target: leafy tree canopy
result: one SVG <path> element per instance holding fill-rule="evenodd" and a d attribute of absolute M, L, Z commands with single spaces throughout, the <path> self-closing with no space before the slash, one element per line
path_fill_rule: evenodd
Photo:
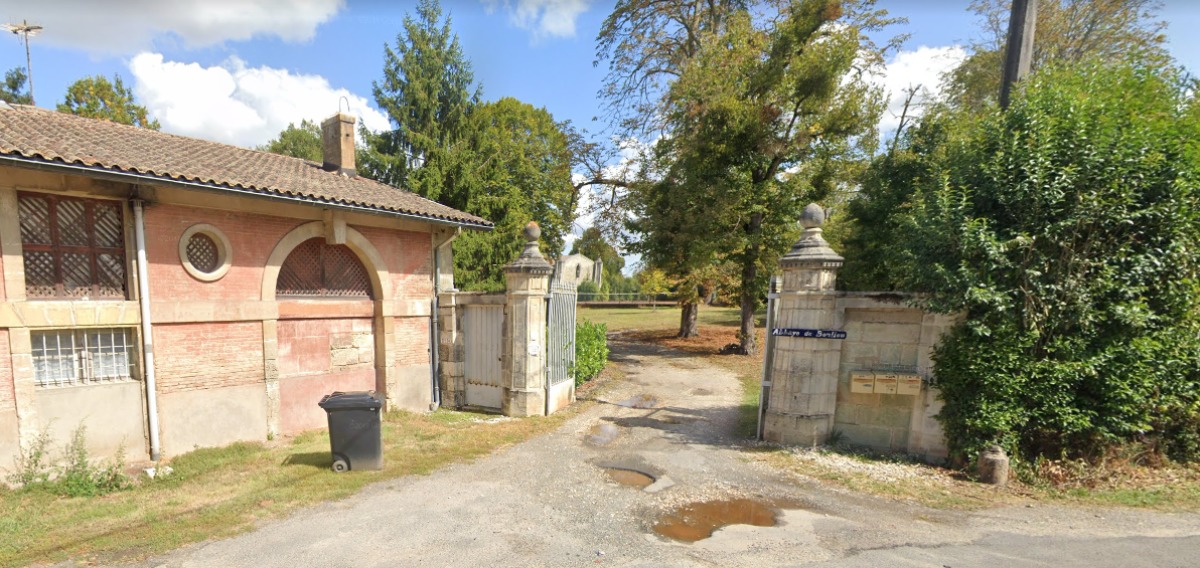
<path fill-rule="evenodd" d="M 7 103 L 14 104 L 32 104 L 32 97 L 28 90 L 28 78 L 24 69 L 17 67 L 9 70 L 5 73 L 3 85 L 0 85 L 0 99 Z"/>
<path fill-rule="evenodd" d="M 298 126 L 291 122 L 278 136 L 258 148 L 259 150 L 303 159 L 319 163 L 323 161 L 323 155 L 322 134 L 320 126 L 316 123 L 305 119 Z"/>
<path fill-rule="evenodd" d="M 149 118 L 147 109 L 135 103 L 132 91 L 123 82 L 119 75 L 114 75 L 112 82 L 104 76 L 95 76 L 81 79 L 69 86 L 64 102 L 56 106 L 58 111 L 90 118 L 97 118 L 134 126 L 156 130 L 160 128 L 159 121 Z"/>
<path fill-rule="evenodd" d="M 569 254 L 582 254 L 594 260 L 600 260 L 603 264 L 604 277 L 605 282 L 615 282 L 625 265 L 625 260 L 616 248 L 607 242 L 598 228 L 590 227 L 584 231 L 580 237 L 573 244 Z"/>
<path fill-rule="evenodd" d="M 1157 16 L 1163 4 L 1158 0 L 1038 0 L 1033 59 L 1034 69 L 1052 62 L 1067 63 L 1093 58 L 1115 63 L 1132 53 L 1166 62 L 1168 57 L 1165 47 L 1165 22 Z M 982 38 L 971 46 L 969 56 L 947 76 L 948 93 L 955 106 L 976 109 L 998 98 L 1011 5 L 1010 0 L 974 0 L 969 8 L 979 16 L 983 26 Z"/>
<path fill-rule="evenodd" d="M 575 216 L 577 193 L 571 179 L 572 162 L 567 135 L 547 111 L 511 98 L 505 98 L 498 101 L 478 105 L 471 114 L 461 158 L 466 166 L 457 181 L 463 209 L 495 222 L 497 228 L 491 233 L 468 232 L 455 241 L 455 263 L 456 281 L 461 289 L 503 290 L 504 286 L 502 267 L 516 258 L 523 246 L 522 228 L 531 220 L 537 220 L 542 229 L 542 251 L 562 251 L 565 236 Z"/>

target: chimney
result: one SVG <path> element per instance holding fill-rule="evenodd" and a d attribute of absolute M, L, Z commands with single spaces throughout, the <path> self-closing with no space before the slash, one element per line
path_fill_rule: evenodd
<path fill-rule="evenodd" d="M 327 171 L 336 172 L 348 177 L 356 177 L 354 127 L 357 118 L 340 112 L 322 122 L 323 169 Z"/>

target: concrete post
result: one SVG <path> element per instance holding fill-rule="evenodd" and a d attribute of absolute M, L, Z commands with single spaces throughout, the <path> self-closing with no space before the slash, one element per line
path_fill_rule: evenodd
<path fill-rule="evenodd" d="M 786 444 L 817 444 L 825 442 L 832 429 L 835 413 L 842 339 L 778 336 L 771 362 L 772 392 L 764 417 L 764 440 Z M 835 286 L 837 271 L 843 261 L 822 237 L 823 209 L 814 203 L 805 208 L 801 218 L 804 233 L 788 253 L 779 260 L 782 273 L 776 328 L 831 331 L 842 329 L 842 317 L 837 308 Z"/>
<path fill-rule="evenodd" d="M 504 348 L 504 361 L 505 384 L 502 405 L 502 413 L 509 416 L 526 416 L 545 415 L 545 377 L 546 297 L 552 267 L 543 257 L 538 247 L 540 229 L 536 223 L 530 222 L 523 231 L 527 242 L 523 251 L 515 261 L 504 267 L 507 284 L 505 335 L 508 340 Z"/>

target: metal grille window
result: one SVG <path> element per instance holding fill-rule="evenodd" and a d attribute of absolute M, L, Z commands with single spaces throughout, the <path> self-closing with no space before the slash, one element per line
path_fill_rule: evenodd
<path fill-rule="evenodd" d="M 57 330 L 32 332 L 31 336 L 33 347 L 32 353 L 36 384 L 41 387 L 96 384 L 130 380 L 134 377 L 133 333 L 128 328 L 104 328 L 100 329 Z"/>
<path fill-rule="evenodd" d="M 123 215 L 120 203 L 42 194 L 19 193 L 18 206 L 26 282 L 26 295 L 31 298 L 126 298 L 126 261 L 124 247 Z"/>
<path fill-rule="evenodd" d="M 371 298 L 371 283 L 367 271 L 354 252 L 344 245 L 329 245 L 320 237 L 306 241 L 295 248 L 286 259 L 280 269 L 276 289 L 277 297 L 326 297 Z"/>
<path fill-rule="evenodd" d="M 215 242 L 210 236 L 202 233 L 196 233 L 190 237 L 186 246 L 186 253 L 188 261 L 198 270 L 203 273 L 214 273 L 219 266 L 219 251 Z"/>

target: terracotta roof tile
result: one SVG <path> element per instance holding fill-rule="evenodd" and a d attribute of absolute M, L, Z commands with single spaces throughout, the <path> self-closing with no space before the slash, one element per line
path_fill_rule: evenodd
<path fill-rule="evenodd" d="M 165 133 L 23 105 L 6 108 L 0 102 L 0 154 L 58 163 L 73 164 L 207 185 L 216 188 L 248 190 L 264 194 L 373 209 L 386 214 L 409 215 L 479 227 L 490 227 L 493 223 L 406 191 L 359 176 L 351 178 L 323 170 L 319 164 L 300 159 Z"/>

